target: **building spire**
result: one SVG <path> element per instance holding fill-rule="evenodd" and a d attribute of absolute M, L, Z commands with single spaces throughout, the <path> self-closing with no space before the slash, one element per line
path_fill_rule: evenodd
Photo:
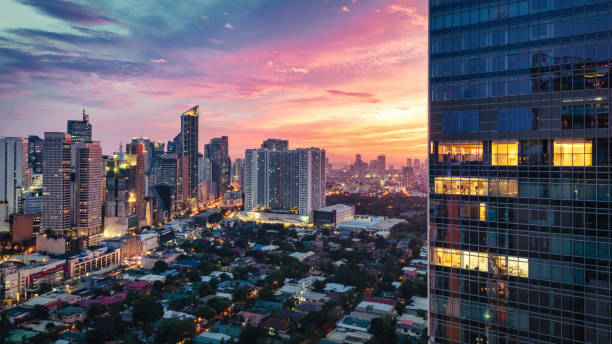
<path fill-rule="evenodd" d="M 83 122 L 88 123 L 89 121 L 89 116 L 90 115 L 86 114 L 85 108 L 83 107 L 82 115 L 83 119 L 82 120 Z"/>

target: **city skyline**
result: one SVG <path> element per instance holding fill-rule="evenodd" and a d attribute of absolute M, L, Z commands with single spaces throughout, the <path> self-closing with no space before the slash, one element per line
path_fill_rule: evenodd
<path fill-rule="evenodd" d="M 241 157 L 245 149 L 268 138 L 290 139 L 294 148 L 316 145 L 327 149 L 332 163 L 341 165 L 351 163 L 356 152 L 369 158 L 385 153 L 388 165 L 402 165 L 407 157 L 424 159 L 426 134 L 426 4 L 418 1 L 382 1 L 374 3 L 354 1 L 289 2 L 251 1 L 229 5 L 213 1 L 201 6 L 186 3 L 169 9 L 153 5 L 124 11 L 120 3 L 97 4 L 105 8 L 96 8 L 62 1 L 49 5 L 26 1 L 14 1 L 1 4 L 8 12 L 19 14 L 0 25 L 0 56 L 4 59 L 1 101 L 5 112 L 0 119 L 0 136 L 26 136 L 47 131 L 61 131 L 66 120 L 76 118 L 84 106 L 95 129 L 94 139 L 101 141 L 105 154 L 114 151 L 133 136 L 144 136 L 164 142 L 172 139 L 178 130 L 175 116 L 191 106 L 200 104 L 202 121 L 199 143 L 223 135 L 230 136 L 229 153 L 232 158 Z M 182 16 L 182 21 L 170 20 Z"/>

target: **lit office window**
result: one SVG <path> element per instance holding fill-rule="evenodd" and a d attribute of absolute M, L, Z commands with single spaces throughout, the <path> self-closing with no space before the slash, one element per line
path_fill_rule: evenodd
<path fill-rule="evenodd" d="M 438 162 L 466 162 L 483 161 L 483 147 L 482 143 L 476 144 L 450 143 L 440 143 L 438 146 Z"/>
<path fill-rule="evenodd" d="M 475 195 L 482 195 L 486 196 L 488 192 L 488 181 L 486 178 L 456 177 L 435 177 L 435 193 L 442 194 L 452 194 Z"/>
<path fill-rule="evenodd" d="M 592 142 L 586 141 L 569 141 L 559 140 L 554 142 L 554 166 L 592 166 Z"/>
<path fill-rule="evenodd" d="M 513 179 L 492 179 L 489 183 L 489 195 L 493 196 L 512 197 L 517 197 L 518 193 L 518 184 L 517 180 Z"/>
<path fill-rule="evenodd" d="M 486 221 L 486 203 L 480 203 L 479 216 L 479 220 L 482 221 Z"/>
<path fill-rule="evenodd" d="M 529 259 L 525 258 L 510 256 L 500 256 L 488 253 L 433 247 L 432 249 L 431 264 L 449 267 L 460 268 L 468 270 L 490 272 L 499 274 L 522 277 L 528 277 L 529 273 Z"/>
<path fill-rule="evenodd" d="M 508 274 L 512 276 L 524 277 L 528 277 L 529 267 L 528 260 L 527 258 L 523 258 L 508 256 Z"/>
<path fill-rule="evenodd" d="M 461 251 L 454 249 L 438 248 L 434 248 L 434 251 L 432 255 L 432 264 L 457 268 L 461 267 Z"/>
<path fill-rule="evenodd" d="M 492 165 L 518 165 L 518 141 L 512 142 L 492 142 Z"/>

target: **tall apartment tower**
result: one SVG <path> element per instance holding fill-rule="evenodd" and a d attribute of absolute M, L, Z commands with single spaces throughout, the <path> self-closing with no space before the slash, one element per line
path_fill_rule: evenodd
<path fill-rule="evenodd" d="M 297 149 L 298 159 L 298 207 L 300 215 L 311 216 L 313 211 L 321 208 L 325 206 L 325 189 L 326 185 L 325 168 L 325 150 L 314 148 Z"/>
<path fill-rule="evenodd" d="M 276 151 L 285 151 L 289 149 L 289 144 L 288 140 L 274 139 L 267 139 L 262 143 L 261 148 Z"/>
<path fill-rule="evenodd" d="M 102 148 L 97 140 L 92 142 L 74 142 L 72 145 L 72 165 L 74 168 L 74 178 L 72 199 L 73 227 L 76 229 L 77 235 L 89 237 L 98 234 L 102 232 L 103 177 Z"/>
<path fill-rule="evenodd" d="M 386 171 L 386 156 L 381 154 L 377 156 L 377 167 L 378 175 L 381 176 L 385 175 Z"/>
<path fill-rule="evenodd" d="M 245 210 L 250 211 L 261 207 L 269 209 L 281 208 L 298 210 L 301 215 L 311 216 L 312 211 L 325 206 L 325 151 L 317 148 L 278 151 L 264 148 L 250 149 L 245 150 L 244 169 Z"/>
<path fill-rule="evenodd" d="M 612 5 L 606 1 L 480 1 L 430 0 L 429 5 L 429 225 L 430 263 L 429 267 L 430 333 L 434 343 L 612 343 L 611 314 L 612 143 L 609 123 Z"/>
<path fill-rule="evenodd" d="M 83 109 L 82 116 L 82 120 L 71 120 L 67 121 L 67 132 L 71 137 L 72 142 L 87 142 L 92 141 L 92 127 L 89 121 L 89 115 L 85 113 L 85 109 Z"/>
<path fill-rule="evenodd" d="M 43 140 L 39 137 L 31 134 L 28 138 L 28 165 L 32 170 L 34 174 L 42 174 L 42 152 Z"/>
<path fill-rule="evenodd" d="M 60 132 L 45 132 L 43 146 L 43 160 L 42 164 L 43 180 L 43 209 L 41 221 L 41 227 L 43 230 L 50 229 L 56 231 L 63 231 L 71 228 L 71 136 Z"/>
<path fill-rule="evenodd" d="M 146 214 L 146 207 L 145 194 L 146 190 L 145 159 L 145 149 L 143 144 L 138 144 L 137 160 L 136 165 L 136 202 L 135 206 L 137 219 L 138 219 L 139 227 L 145 226 Z"/>
<path fill-rule="evenodd" d="M 27 140 L 15 137 L 0 138 L 0 232 L 9 231 L 9 215 L 19 212 L 19 201 L 25 185 L 25 175 L 27 167 Z"/>
<path fill-rule="evenodd" d="M 198 155 L 199 111 L 199 106 L 197 105 L 182 113 L 181 118 L 181 142 L 180 153 L 183 182 L 183 199 L 186 204 L 191 204 L 197 200 L 198 192 L 198 164 L 197 159 Z"/>
<path fill-rule="evenodd" d="M 204 146 L 205 152 L 204 156 L 211 160 L 212 170 L 212 176 L 211 185 L 214 196 L 218 198 L 224 193 L 229 186 L 230 180 L 231 163 L 228 150 L 229 146 L 227 136 L 223 136 L 219 138 L 212 138 L 209 143 Z"/>

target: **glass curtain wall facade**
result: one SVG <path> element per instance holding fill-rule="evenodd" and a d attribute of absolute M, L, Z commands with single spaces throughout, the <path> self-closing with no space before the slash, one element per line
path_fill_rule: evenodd
<path fill-rule="evenodd" d="M 612 304 L 610 287 L 612 206 L 612 155 L 610 119 L 610 62 L 612 58 L 612 2 L 589 0 L 534 0 L 514 1 L 430 0 L 429 87 L 430 281 L 430 333 L 435 343 L 611 343 Z"/>

